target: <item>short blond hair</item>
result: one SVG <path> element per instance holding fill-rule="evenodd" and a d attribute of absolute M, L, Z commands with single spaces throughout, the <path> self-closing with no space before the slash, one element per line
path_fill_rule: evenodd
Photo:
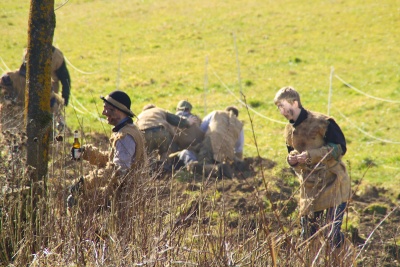
<path fill-rule="evenodd" d="M 302 108 L 302 106 L 299 93 L 292 87 L 291 86 L 287 86 L 282 88 L 276 93 L 274 100 L 275 105 L 277 105 L 281 100 L 285 100 L 291 104 L 293 104 L 295 100 L 296 102 L 297 100 L 299 108 Z"/>

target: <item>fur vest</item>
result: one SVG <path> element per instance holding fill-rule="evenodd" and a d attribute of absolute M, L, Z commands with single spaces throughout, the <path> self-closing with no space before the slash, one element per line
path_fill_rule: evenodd
<path fill-rule="evenodd" d="M 54 50 L 52 56 L 51 70 L 51 74 L 52 82 L 51 81 L 52 90 L 57 93 L 59 92 L 59 78 L 57 74 L 57 70 L 61 67 L 64 62 L 64 58 L 63 54 L 59 49 L 54 47 Z"/>
<path fill-rule="evenodd" d="M 210 122 L 206 135 L 210 140 L 213 153 L 213 157 L 215 161 L 219 162 L 223 162 L 226 160 L 234 160 L 235 157 L 234 152 L 234 148 L 238 138 L 244 124 L 231 112 L 221 111 L 216 111 L 213 117 Z"/>
<path fill-rule="evenodd" d="M 17 70 L 12 72 L 8 72 L 4 75 L 8 76 L 11 84 L 7 85 L 3 85 L 0 81 L 0 86 L 4 92 L 3 94 L 9 98 L 5 104 L 8 105 L 16 105 L 24 108 L 25 101 L 26 87 L 26 77 L 20 74 L 19 70 Z M 60 113 L 64 105 L 64 101 L 61 96 L 52 91 L 50 93 L 50 98 L 52 102 L 51 109 L 52 113 L 56 114 Z"/>
<path fill-rule="evenodd" d="M 165 130 L 167 130 L 173 137 L 174 131 L 173 126 L 168 123 L 167 120 L 167 111 L 157 107 L 155 107 L 142 111 L 137 117 L 138 119 L 136 123 L 138 127 L 141 131 L 143 131 L 147 129 L 159 126 L 163 126 Z"/>
<path fill-rule="evenodd" d="M 134 124 L 128 124 L 122 128 L 118 132 L 114 132 L 110 138 L 111 150 L 109 154 L 109 162 L 113 161 L 114 154 L 115 152 L 116 142 L 128 134 L 133 138 L 136 144 L 135 158 L 134 162 L 131 167 L 131 169 L 139 170 L 144 167 L 147 159 L 145 146 L 145 142 L 144 138 L 142 134 Z"/>
<path fill-rule="evenodd" d="M 292 154 L 301 153 L 304 151 L 308 151 L 311 160 L 306 164 L 299 164 L 292 166 L 301 183 L 300 188 L 300 211 L 301 215 L 305 215 L 310 212 L 321 211 L 348 201 L 351 192 L 350 179 L 347 173 L 345 165 L 341 160 L 342 155 L 336 160 L 331 154 L 332 148 L 325 143 L 324 138 L 329 123 L 328 116 L 318 113 L 308 111 L 308 118 L 295 127 L 291 124 L 286 125 L 285 136 L 287 144 L 295 149 Z"/>
<path fill-rule="evenodd" d="M 196 122 L 194 124 L 187 128 L 183 128 L 175 127 L 175 133 L 174 140 L 178 146 L 180 150 L 185 149 L 189 149 L 189 148 L 198 144 L 201 143 L 204 137 L 204 133 L 200 128 L 201 120 L 198 116 L 194 115 L 189 115 L 196 118 Z M 187 117 L 182 117 L 185 118 Z"/>

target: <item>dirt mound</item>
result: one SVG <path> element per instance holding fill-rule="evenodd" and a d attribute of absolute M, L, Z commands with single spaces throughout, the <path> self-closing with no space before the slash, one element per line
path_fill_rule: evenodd
<path fill-rule="evenodd" d="M 294 233 L 299 233 L 300 227 L 297 210 L 298 204 L 298 183 L 291 168 L 285 168 L 279 171 L 279 177 L 271 176 L 270 172 L 265 170 L 276 168 L 276 162 L 263 158 L 246 158 L 245 162 L 250 167 L 248 172 L 235 172 L 234 179 L 190 176 L 187 172 L 178 173 L 175 177 L 179 182 L 176 189 L 185 194 L 190 194 L 201 191 L 202 195 L 217 196 L 213 208 L 219 214 L 238 214 L 227 218 L 229 227 L 233 228 L 245 226 L 249 229 L 255 228 L 257 223 L 251 215 L 258 214 L 262 209 L 270 219 L 272 229 L 279 229 L 278 223 L 282 223 L 288 229 L 293 229 Z M 356 249 L 358 266 L 397 266 L 400 256 L 398 241 L 400 216 L 399 205 L 392 201 L 385 189 L 367 185 L 364 190 L 353 194 L 343 224 L 343 230 Z M 278 213 L 280 222 L 273 216 L 274 212 Z M 264 170 L 264 175 L 260 172 Z"/>

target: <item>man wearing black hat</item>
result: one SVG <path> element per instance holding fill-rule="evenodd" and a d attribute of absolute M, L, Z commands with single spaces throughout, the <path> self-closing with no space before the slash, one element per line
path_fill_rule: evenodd
<path fill-rule="evenodd" d="M 107 117 L 108 123 L 114 126 L 112 135 L 110 139 L 111 151 L 107 154 L 90 145 L 83 146 L 82 160 L 88 160 L 91 164 L 103 169 L 100 171 L 97 170 L 79 181 L 78 183 L 71 187 L 71 191 L 79 191 L 83 185 L 85 195 L 92 200 L 92 196 L 102 191 L 105 198 L 122 185 L 122 182 L 127 180 L 120 177 L 133 177 L 137 173 L 141 172 L 145 166 L 146 158 L 145 142 L 142 134 L 133 122 L 132 118 L 134 114 L 130 109 L 131 101 L 128 95 L 121 91 L 114 91 L 106 96 L 101 98 L 104 102 L 102 114 Z M 67 201 L 70 207 L 75 203 L 71 194 L 71 201 Z"/>

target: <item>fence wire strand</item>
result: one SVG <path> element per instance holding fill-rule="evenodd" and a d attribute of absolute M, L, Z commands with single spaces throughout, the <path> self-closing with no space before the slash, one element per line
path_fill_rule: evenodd
<path fill-rule="evenodd" d="M 366 93 L 356 88 L 350 84 L 345 81 L 337 75 L 333 76 L 338 79 L 340 81 L 345 85 L 353 90 L 370 98 L 373 99 L 380 101 L 382 101 L 392 103 L 400 103 L 400 101 L 396 100 L 386 99 L 373 96 Z"/>

